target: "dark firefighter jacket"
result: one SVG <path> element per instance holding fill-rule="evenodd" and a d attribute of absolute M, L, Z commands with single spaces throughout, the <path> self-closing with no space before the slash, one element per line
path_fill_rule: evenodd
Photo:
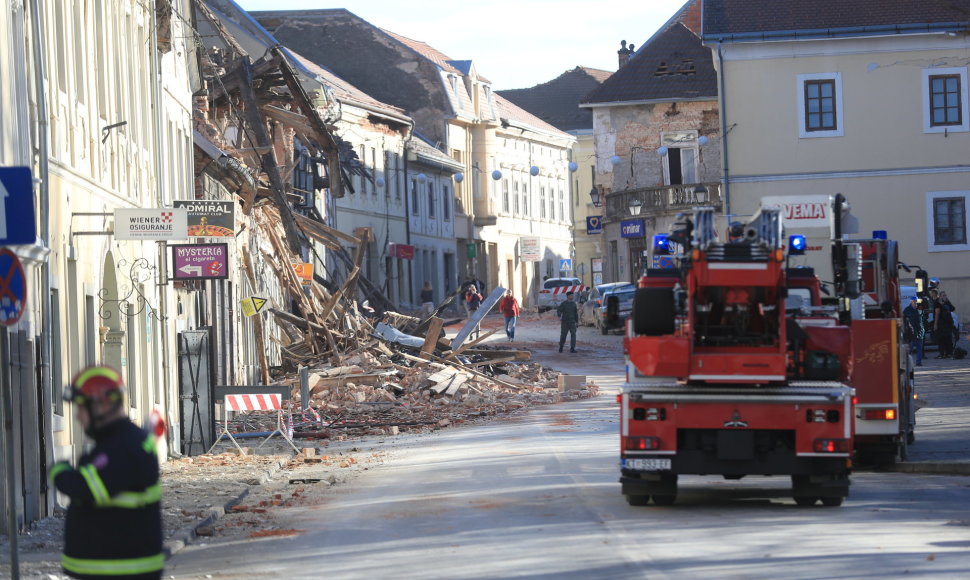
<path fill-rule="evenodd" d="M 143 580 L 160 578 L 164 563 L 160 502 L 161 492 L 154 437 L 125 418 L 107 425 L 95 435 L 95 447 L 80 458 L 77 470 L 64 462 L 55 464 L 50 471 L 50 477 L 58 490 L 70 497 L 65 524 L 65 544 L 62 556 L 62 567 L 73 577 L 85 579 L 128 578 Z"/>

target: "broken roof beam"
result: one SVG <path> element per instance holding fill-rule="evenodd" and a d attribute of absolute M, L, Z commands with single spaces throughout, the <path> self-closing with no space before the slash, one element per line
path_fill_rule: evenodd
<path fill-rule="evenodd" d="M 293 254 L 301 255 L 301 236 L 285 194 L 287 189 L 279 172 L 275 150 L 272 149 L 260 156 L 261 168 L 269 177 L 275 202 L 278 206 L 288 245 Z M 248 57 L 243 57 L 240 67 L 235 72 L 240 81 L 240 93 L 245 104 L 244 114 L 258 146 L 273 145 L 260 112 L 252 85 L 252 78 L 253 69 Z M 250 208 L 244 208 L 248 214 Z"/>

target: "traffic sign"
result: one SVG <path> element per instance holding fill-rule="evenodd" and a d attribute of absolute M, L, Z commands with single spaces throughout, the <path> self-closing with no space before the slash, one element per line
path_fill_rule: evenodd
<path fill-rule="evenodd" d="M 245 317 L 251 317 L 260 311 L 269 299 L 256 297 L 249 297 L 240 301 Z"/>
<path fill-rule="evenodd" d="M 561 272 L 570 271 L 572 270 L 572 259 L 559 259 L 560 265 L 559 269 Z"/>
<path fill-rule="evenodd" d="M 33 244 L 36 240 L 32 178 L 29 167 L 0 167 L 0 245 Z"/>
<path fill-rule="evenodd" d="M 23 268 L 18 257 L 6 247 L 0 250 L 0 325 L 11 326 L 19 321 L 25 310 L 27 295 L 27 279 Z"/>

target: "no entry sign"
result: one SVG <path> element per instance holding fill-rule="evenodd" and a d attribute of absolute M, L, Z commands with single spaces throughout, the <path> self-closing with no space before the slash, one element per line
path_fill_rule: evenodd
<path fill-rule="evenodd" d="M 22 266 L 18 257 L 6 247 L 0 250 L 0 325 L 11 326 L 19 321 L 25 309 L 27 293 L 27 280 Z"/>

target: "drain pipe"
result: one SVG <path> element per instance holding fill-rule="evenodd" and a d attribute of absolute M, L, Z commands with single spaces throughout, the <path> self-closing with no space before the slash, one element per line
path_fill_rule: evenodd
<path fill-rule="evenodd" d="M 39 183 L 40 207 L 40 238 L 44 249 L 49 252 L 50 244 L 50 230 L 49 143 L 49 127 L 44 68 L 45 62 L 41 32 L 39 0 L 31 0 L 30 11 L 34 74 L 34 82 L 37 102 L 36 141 L 38 156 L 37 164 Z M 44 259 L 41 265 L 41 355 L 37 365 L 40 372 L 43 399 L 53 395 L 51 366 L 52 342 L 52 332 L 51 269 L 49 259 Z M 53 416 L 51 400 L 42 400 L 44 413 L 49 431 L 44 434 L 49 443 L 45 448 L 45 458 L 47 467 L 54 464 L 53 445 Z M 48 507 L 52 509 L 54 497 L 52 493 L 48 498 Z"/>
<path fill-rule="evenodd" d="M 730 204 L 729 166 L 728 159 L 727 132 L 726 107 L 725 82 L 724 79 L 725 74 L 721 40 L 717 40 L 717 47 L 718 68 L 719 72 L 718 77 L 719 88 L 718 92 L 719 100 L 719 114 L 721 129 L 722 186 L 722 197 L 724 205 L 724 212 L 725 218 L 729 223 L 731 213 Z"/>
<path fill-rule="evenodd" d="M 156 2 L 151 2 L 148 9 L 151 10 L 151 31 L 149 40 L 150 56 L 150 72 L 153 85 L 151 95 L 152 116 L 154 129 L 153 133 L 157 199 L 156 203 L 159 208 L 164 207 L 164 196 L 162 182 L 164 171 L 162 160 L 161 128 L 164 127 L 161 110 L 161 93 L 158 60 L 159 56 L 157 30 Z M 167 245 L 164 241 L 157 245 L 158 252 L 157 257 L 161 280 L 155 284 L 159 291 L 159 321 L 162 344 L 161 369 L 162 381 L 156 388 L 161 388 L 162 395 L 171 395 L 170 366 L 169 361 L 170 347 L 168 311 L 167 301 L 169 297 L 164 290 L 167 286 Z M 164 396 L 163 399 L 169 426 L 172 424 L 172 413 L 178 410 L 177 405 L 168 405 L 174 399 L 170 396 Z M 169 440 L 168 449 L 175 448 Z"/>

